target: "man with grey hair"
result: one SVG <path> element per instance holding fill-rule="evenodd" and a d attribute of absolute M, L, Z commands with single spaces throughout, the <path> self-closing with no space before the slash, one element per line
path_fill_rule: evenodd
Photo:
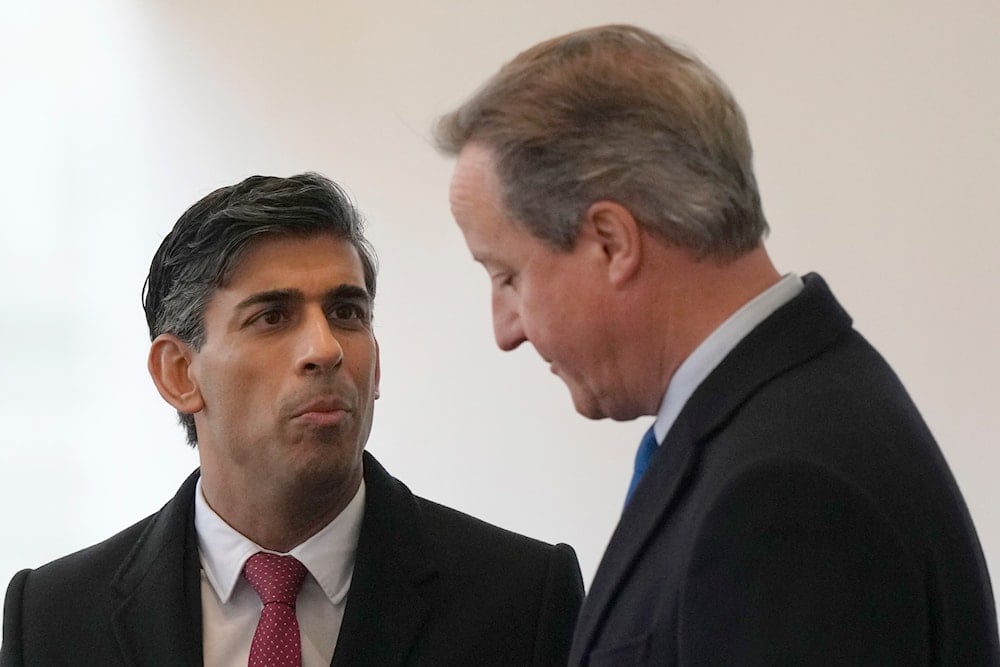
<path fill-rule="evenodd" d="M 507 64 L 462 106 L 440 120 L 435 132 L 440 149 L 457 158 L 451 189 L 451 209 L 473 256 L 489 273 L 496 344 L 509 351 L 528 341 L 568 387 L 577 411 L 592 419 L 656 416 L 639 449 L 625 508 L 593 581 L 576 630 L 570 660 L 572 665 L 707 664 L 999 664 L 1000 656 L 992 591 L 975 528 L 941 452 L 899 380 L 880 355 L 853 329 L 850 318 L 818 275 L 779 274 L 762 243 L 767 230 L 753 171 L 751 147 L 743 114 L 724 84 L 702 62 L 641 28 L 607 25 L 573 33 L 535 45 Z"/>
<path fill-rule="evenodd" d="M 379 351 L 372 324 L 376 280 L 375 255 L 363 234 L 361 218 L 338 185 L 314 173 L 284 178 L 256 176 L 209 194 L 183 214 L 152 260 L 143 301 L 151 339 L 148 369 L 161 396 L 178 411 L 201 466 L 160 511 L 98 545 L 13 577 L 6 596 L 0 665 L 379 665 L 559 665 L 565 662 L 584 589 L 575 555 L 567 545 L 551 546 L 487 524 L 414 495 L 365 451 L 380 379 Z"/>

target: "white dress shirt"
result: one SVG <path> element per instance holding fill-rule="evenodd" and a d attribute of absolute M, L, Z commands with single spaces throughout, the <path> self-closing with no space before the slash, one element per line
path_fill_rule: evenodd
<path fill-rule="evenodd" d="M 791 272 L 766 290 L 745 304 L 718 327 L 684 360 L 671 379 L 660 406 L 654 425 L 654 432 L 658 443 L 662 443 L 681 410 L 697 388 L 728 354 L 759 324 L 782 306 L 800 293 L 804 286 L 800 277 Z"/>
<path fill-rule="evenodd" d="M 205 499 L 200 478 L 195 491 L 195 525 L 198 537 L 200 560 L 204 666 L 209 667 L 236 665 L 245 667 L 262 607 L 261 599 L 241 574 L 246 560 L 257 552 L 267 551 L 235 530 L 213 511 Z M 319 532 L 289 552 L 307 567 L 308 572 L 296 601 L 296 613 L 300 628 L 303 667 L 329 666 L 335 649 L 353 573 L 356 549 L 364 511 L 365 486 L 363 480 L 359 490 L 344 510 Z"/>

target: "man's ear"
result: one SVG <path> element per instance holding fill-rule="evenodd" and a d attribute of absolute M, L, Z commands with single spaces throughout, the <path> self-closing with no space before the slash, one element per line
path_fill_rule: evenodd
<path fill-rule="evenodd" d="M 606 258 L 609 278 L 612 284 L 617 287 L 622 285 L 632 278 L 639 268 L 641 263 L 643 234 L 639 223 L 627 208 L 613 201 L 604 200 L 592 203 L 585 213 L 584 227 L 600 245 Z"/>
<path fill-rule="evenodd" d="M 377 399 L 380 397 L 380 348 L 377 339 L 373 339 L 375 346 L 375 362 L 374 385 L 374 398 Z"/>
<path fill-rule="evenodd" d="M 195 354 L 189 345 L 173 334 L 161 334 L 154 339 L 151 345 L 147 364 L 149 372 L 161 396 L 171 405 L 180 412 L 191 415 L 204 409 L 204 402 L 196 379 L 192 371 L 192 362 Z"/>

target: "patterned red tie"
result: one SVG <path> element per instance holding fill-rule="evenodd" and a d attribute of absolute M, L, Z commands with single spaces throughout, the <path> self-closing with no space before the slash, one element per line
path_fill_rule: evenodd
<path fill-rule="evenodd" d="M 301 645 L 295 609 L 297 595 L 307 572 L 305 566 L 293 557 L 260 552 L 250 557 L 244 567 L 243 574 L 260 597 L 264 606 L 251 645 L 248 667 L 301 667 Z"/>

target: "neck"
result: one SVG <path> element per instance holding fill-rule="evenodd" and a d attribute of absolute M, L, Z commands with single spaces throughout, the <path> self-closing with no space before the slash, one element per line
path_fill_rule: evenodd
<path fill-rule="evenodd" d="M 314 535 L 336 518 L 356 495 L 361 483 L 361 474 L 343 484 L 326 483 L 313 484 L 300 480 L 285 485 L 275 484 L 262 489 L 259 483 L 251 489 L 245 489 L 233 479 L 223 479 L 208 470 L 202 465 L 202 489 L 206 502 L 231 527 L 263 548 L 285 554 Z"/>
<path fill-rule="evenodd" d="M 762 245 L 734 260 L 698 259 L 685 249 L 660 245 L 650 256 L 644 298 L 651 322 L 643 327 L 653 337 L 648 344 L 656 353 L 646 358 L 646 364 L 657 372 L 651 377 L 644 405 L 645 414 L 655 414 L 670 381 L 679 366 L 710 334 L 745 304 L 778 282 L 781 278 Z M 657 363 L 650 365 L 650 359 L 655 359 Z"/>

